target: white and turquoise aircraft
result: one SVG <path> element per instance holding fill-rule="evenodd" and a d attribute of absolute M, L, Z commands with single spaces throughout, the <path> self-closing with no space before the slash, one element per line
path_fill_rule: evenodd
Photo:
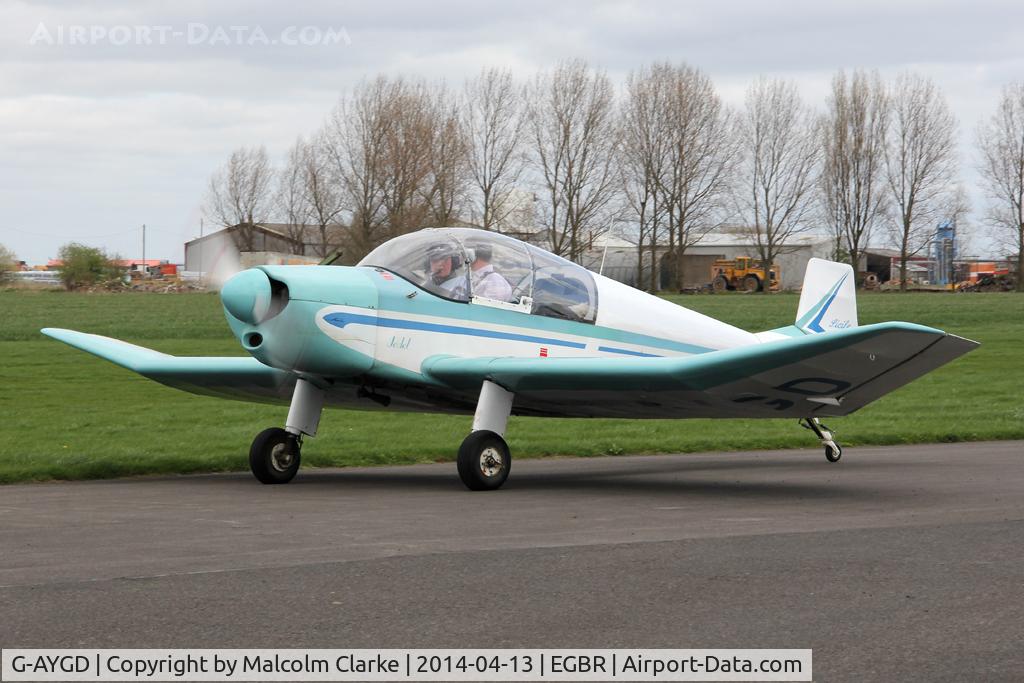
<path fill-rule="evenodd" d="M 473 414 L 472 430 L 459 447 L 457 463 L 461 480 L 472 490 L 498 489 L 508 477 L 512 458 L 504 437 L 509 416 L 649 418 L 797 418 L 817 435 L 830 462 L 840 459 L 841 449 L 819 418 L 845 415 L 973 349 L 978 343 L 928 327 L 897 321 L 858 327 L 853 270 L 848 265 L 812 258 L 807 268 L 795 324 L 753 334 L 616 282 L 531 245 L 495 233 L 463 228 L 438 228 L 399 236 L 376 249 L 355 266 L 263 266 L 242 271 L 227 281 L 220 292 L 228 324 L 250 357 L 175 357 L 110 338 L 68 330 L 44 328 L 43 333 L 164 384 L 193 393 L 256 401 L 291 403 L 284 427 L 261 431 L 250 447 L 251 472 L 264 484 L 288 483 L 298 471 L 303 436 L 315 436 L 324 406 Z"/>

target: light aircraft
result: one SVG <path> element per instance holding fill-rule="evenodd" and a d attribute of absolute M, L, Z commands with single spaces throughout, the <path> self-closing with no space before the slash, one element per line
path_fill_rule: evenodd
<path fill-rule="evenodd" d="M 291 403 L 284 426 L 257 434 L 248 453 L 252 473 L 264 484 L 287 483 L 298 471 L 302 439 L 316 435 L 323 406 L 473 414 L 472 430 L 458 449 L 457 466 L 462 481 L 471 490 L 498 489 L 510 474 L 511 456 L 504 437 L 509 416 L 648 418 L 797 418 L 818 437 L 830 462 L 840 460 L 841 448 L 819 418 L 845 415 L 973 349 L 978 343 L 931 328 L 899 321 L 857 326 L 854 274 L 849 265 L 812 258 L 808 264 L 794 325 L 753 334 L 587 270 L 539 248 L 500 234 L 467 228 L 435 228 L 403 235 L 381 245 L 355 266 L 260 266 L 237 273 L 223 285 L 220 295 L 229 326 L 250 357 L 175 357 L 106 337 L 60 329 L 43 329 L 43 333 L 169 386 L 193 393 L 254 401 Z"/>

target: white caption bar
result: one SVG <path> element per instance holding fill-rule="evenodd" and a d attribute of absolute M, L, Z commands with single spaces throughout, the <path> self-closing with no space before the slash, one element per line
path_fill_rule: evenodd
<path fill-rule="evenodd" d="M 7 649 L 0 651 L 2 681 L 462 681 L 812 681 L 812 653 L 810 649 L 605 649 L 380 649 L 276 649 L 101 649 Z"/>

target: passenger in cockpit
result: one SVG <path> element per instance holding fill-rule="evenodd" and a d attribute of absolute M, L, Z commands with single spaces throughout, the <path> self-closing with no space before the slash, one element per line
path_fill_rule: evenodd
<path fill-rule="evenodd" d="M 467 244 L 467 248 L 473 253 L 472 269 L 471 276 L 473 296 L 514 303 L 512 295 L 512 287 L 505 277 L 496 271 L 491 262 L 493 254 L 491 246 L 487 244 L 479 243 L 475 244 Z"/>

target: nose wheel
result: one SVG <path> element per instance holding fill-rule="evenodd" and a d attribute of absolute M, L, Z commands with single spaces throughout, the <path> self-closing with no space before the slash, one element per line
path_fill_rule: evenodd
<path fill-rule="evenodd" d="M 255 477 L 264 484 L 285 484 L 292 480 L 299 469 L 301 452 L 301 441 L 299 436 L 292 434 L 281 428 L 269 428 L 257 435 L 251 445 L 249 456 L 250 469 Z"/>
<path fill-rule="evenodd" d="M 459 449 L 457 463 L 459 475 L 463 483 L 471 490 L 493 490 L 499 488 L 507 479 L 511 464 L 511 456 L 508 446 L 502 437 L 492 431 L 480 430 L 471 433 L 462 443 Z"/>
<path fill-rule="evenodd" d="M 302 435 L 315 436 L 326 395 L 325 389 L 304 378 L 297 378 L 284 429 L 280 428 L 269 428 L 257 435 L 250 448 L 249 460 L 251 472 L 262 484 L 284 484 L 292 480 L 299 469 L 301 453 Z"/>

